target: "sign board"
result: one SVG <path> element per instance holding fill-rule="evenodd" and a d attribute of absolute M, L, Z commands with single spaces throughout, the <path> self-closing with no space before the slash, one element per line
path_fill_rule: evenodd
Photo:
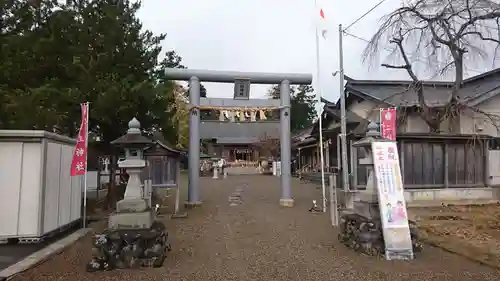
<path fill-rule="evenodd" d="M 272 168 L 273 172 L 273 175 L 276 176 L 281 176 L 281 161 L 274 161 L 273 164 Z"/>
<path fill-rule="evenodd" d="M 396 139 L 397 123 L 397 112 L 396 108 L 382 108 L 384 109 L 380 109 L 380 126 L 381 136 L 386 139 L 395 141 Z"/>
<path fill-rule="evenodd" d="M 379 206 L 385 244 L 386 260 L 409 260 L 413 259 L 413 252 L 403 188 L 403 184 L 396 142 L 372 142 L 372 148 L 375 174 L 378 193 Z"/>

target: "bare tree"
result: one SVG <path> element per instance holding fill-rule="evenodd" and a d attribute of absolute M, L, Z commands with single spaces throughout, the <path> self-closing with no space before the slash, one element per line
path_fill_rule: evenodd
<path fill-rule="evenodd" d="M 489 61 L 494 62 L 500 45 L 500 4 L 490 0 L 419 0 L 406 3 L 385 17 L 379 29 L 371 39 L 363 55 L 364 60 L 374 62 L 378 57 L 382 48 L 391 50 L 389 57 L 393 62 L 381 64 L 387 68 L 405 70 L 411 78 L 411 90 L 416 93 L 418 101 L 418 108 L 421 117 L 433 132 L 439 131 L 441 123 L 446 120 L 453 124 L 453 120 L 462 112 L 468 108 L 463 101 L 468 97 L 459 97 L 464 80 L 466 62 L 485 62 Z M 449 72 L 454 72 L 454 78 L 450 88 L 450 97 L 447 104 L 438 106 L 428 104 L 424 95 L 423 81 L 418 77 L 415 64 L 422 63 L 437 75 L 443 75 Z M 390 42 L 393 47 L 389 49 L 385 43 Z M 480 112 L 492 119 L 488 113 Z M 472 109 L 473 112 L 479 112 L 479 109 Z"/>
<path fill-rule="evenodd" d="M 261 156 L 266 157 L 277 157 L 279 152 L 280 144 L 279 139 L 271 137 L 266 133 L 259 138 L 259 142 L 255 143 L 254 146 L 258 149 Z"/>

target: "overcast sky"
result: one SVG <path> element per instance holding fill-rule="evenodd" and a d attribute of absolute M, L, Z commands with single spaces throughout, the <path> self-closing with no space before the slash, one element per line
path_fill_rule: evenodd
<path fill-rule="evenodd" d="M 163 43 L 164 49 L 176 51 L 183 59 L 183 64 L 192 69 L 205 69 L 268 72 L 287 72 L 312 73 L 315 80 L 312 85 L 318 89 L 316 70 L 315 29 L 319 19 L 319 9 L 315 8 L 313 0 L 144 0 L 139 16 L 144 23 L 144 27 L 157 33 L 167 33 L 167 38 Z M 333 101 L 337 101 L 339 90 L 338 77 L 332 77 L 331 73 L 338 69 L 338 24 L 349 25 L 381 0 L 318 0 L 318 6 L 323 8 L 326 20 L 321 27 L 327 28 L 327 40 L 320 39 L 320 88 L 323 97 Z M 343 36 L 345 74 L 356 79 L 408 79 L 406 72 L 399 70 L 390 70 L 375 66 L 370 67 L 361 61 L 361 54 L 366 45 L 364 41 L 348 36 Z M 347 31 L 361 38 L 369 39 L 377 29 L 381 17 L 398 7 L 402 0 L 387 0 Z M 227 84 L 205 83 L 209 97 L 232 97 L 233 85 Z M 261 86 L 253 85 L 251 95 L 255 98 L 264 97 L 269 86 Z M 476 69 L 469 74 L 474 75 L 480 70 Z"/>

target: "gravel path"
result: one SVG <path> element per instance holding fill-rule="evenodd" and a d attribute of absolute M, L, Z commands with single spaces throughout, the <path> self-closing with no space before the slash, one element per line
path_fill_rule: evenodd
<path fill-rule="evenodd" d="M 302 184 L 294 180 L 293 189 L 296 204 L 295 208 L 280 208 L 278 203 L 280 195 L 279 179 L 271 176 L 240 176 L 222 180 L 202 179 L 204 204 L 202 208 L 190 211 L 189 218 L 165 221 L 172 235 L 173 250 L 162 268 L 156 269 L 124 270 L 99 273 L 86 273 L 84 267 L 90 256 L 90 238 L 85 238 L 63 253 L 12 280 L 18 281 L 65 280 L 77 281 L 82 280 L 118 281 L 147 280 L 195 280 L 199 281 L 252 280 L 298 280 L 303 281 L 348 280 L 465 280 L 499 280 L 500 272 L 435 248 L 427 247 L 417 260 L 410 262 L 390 262 L 379 259 L 358 255 L 337 242 L 337 233 L 329 224 L 328 216 L 324 214 L 312 214 L 307 211 L 313 199 L 319 199 L 321 191 L 312 185 Z M 245 185 L 242 192 L 243 205 L 229 206 L 228 198 L 238 185 Z"/>

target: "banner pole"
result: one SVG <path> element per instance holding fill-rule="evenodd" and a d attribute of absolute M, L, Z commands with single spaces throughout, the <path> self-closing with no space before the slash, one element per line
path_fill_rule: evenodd
<path fill-rule="evenodd" d="M 87 115 L 86 113 L 85 127 L 86 131 L 85 144 L 86 153 L 85 154 L 85 163 L 84 184 L 84 194 L 83 215 L 83 228 L 87 228 L 87 180 L 88 166 L 87 168 L 88 160 L 88 139 L 89 133 L 88 129 L 89 127 L 88 123 L 89 119 L 89 102 L 86 102 L 86 109 Z"/>

